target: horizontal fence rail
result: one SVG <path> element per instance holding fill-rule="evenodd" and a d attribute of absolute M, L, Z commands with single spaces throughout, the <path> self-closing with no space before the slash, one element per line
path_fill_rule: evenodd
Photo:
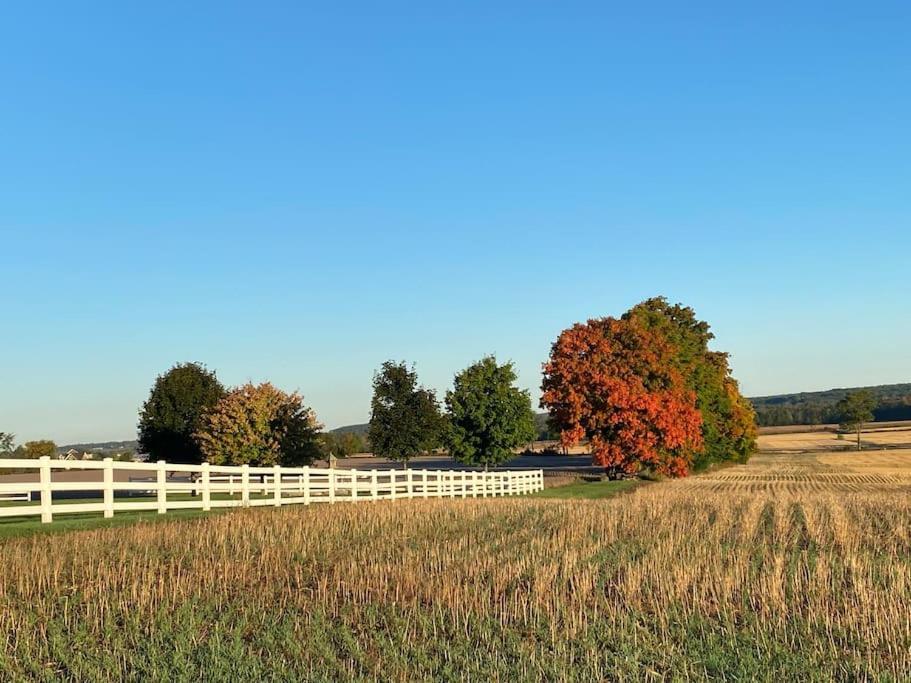
<path fill-rule="evenodd" d="M 162 515 L 170 510 L 265 506 L 426 498 L 466 498 L 522 495 L 543 489 L 543 470 L 479 471 L 475 470 L 353 469 L 229 466 L 171 464 L 161 460 L 156 463 L 121 462 L 108 459 L 101 461 L 67 461 L 43 457 L 38 459 L 0 459 L 0 476 L 7 469 L 37 471 L 37 482 L 5 482 L 0 477 L 0 517 L 40 516 L 42 523 L 52 523 L 54 514 L 103 512 L 104 517 L 113 517 L 115 512 L 156 511 Z M 101 470 L 101 480 L 81 481 L 54 481 L 55 471 Z M 63 503 L 53 497 L 60 491 L 90 498 L 94 493 L 102 502 Z M 115 494 L 119 497 L 143 497 L 147 500 L 117 500 Z M 38 503 L 5 505 L 7 501 Z"/>

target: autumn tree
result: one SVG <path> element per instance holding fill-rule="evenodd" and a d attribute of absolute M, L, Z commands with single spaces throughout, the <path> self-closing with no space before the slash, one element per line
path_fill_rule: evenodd
<path fill-rule="evenodd" d="M 514 448 L 535 438 L 536 433 L 535 420 L 529 393 L 514 386 L 517 377 L 512 363 L 498 364 L 493 356 L 478 361 L 455 376 L 454 387 L 446 396 L 448 425 L 447 444 L 452 457 L 462 463 L 478 466 L 498 465 L 512 458 Z"/>
<path fill-rule="evenodd" d="M 302 397 L 297 393 L 286 393 L 268 383 L 257 385 L 249 383 L 230 391 L 202 416 L 201 424 L 194 436 L 204 460 L 216 465 L 299 466 L 311 464 L 321 453 L 320 431 L 322 427 L 317 421 L 312 410 L 304 405 Z"/>
<path fill-rule="evenodd" d="M 665 336 L 633 319 L 600 318 L 577 324 L 561 333 L 552 347 L 550 358 L 544 367 L 542 405 L 550 411 L 553 423 L 561 430 L 561 440 L 565 447 L 589 438 L 594 462 L 607 468 L 612 475 L 634 474 L 645 468 L 667 475 L 680 476 L 688 473 L 694 457 L 703 447 L 700 416 L 694 392 L 688 388 L 674 362 L 675 349 Z"/>
<path fill-rule="evenodd" d="M 876 403 L 872 393 L 866 390 L 847 393 L 837 404 L 836 409 L 840 417 L 841 427 L 844 431 L 856 431 L 857 450 L 861 450 L 861 433 L 864 425 L 874 419 L 873 409 L 875 408 Z"/>
<path fill-rule="evenodd" d="M 200 418 L 205 411 L 215 405 L 225 394 L 224 388 L 214 373 L 198 363 L 185 363 L 176 365 L 157 378 L 148 398 L 142 407 L 139 420 L 139 447 L 141 451 L 149 454 L 151 460 L 164 460 L 175 463 L 198 463 L 202 461 L 202 454 L 193 435 L 200 426 Z"/>
<path fill-rule="evenodd" d="M 436 396 L 432 390 L 418 386 L 416 372 L 403 362 L 386 361 L 374 376 L 368 437 L 373 455 L 403 462 L 407 466 L 408 461 L 439 446 L 443 435 L 443 422 Z"/>
<path fill-rule="evenodd" d="M 709 350 L 709 342 L 715 338 L 708 323 L 697 319 L 693 309 L 680 304 L 670 305 L 664 297 L 656 297 L 640 303 L 625 314 L 622 319 L 633 321 L 665 339 L 673 351 L 668 361 L 680 375 L 686 388 L 695 392 L 702 421 L 703 448 L 694 455 L 694 469 L 700 469 L 710 464 L 725 461 L 745 462 L 755 449 L 757 433 L 753 408 L 749 401 L 741 395 L 738 384 L 731 374 L 727 353 Z"/>

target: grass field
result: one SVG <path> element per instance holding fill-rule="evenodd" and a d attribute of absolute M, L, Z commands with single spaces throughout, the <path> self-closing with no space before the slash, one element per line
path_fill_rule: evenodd
<path fill-rule="evenodd" d="M 9 539 L 0 543 L 0 680 L 560 680 L 649 679 L 804 680 L 861 679 L 908 680 L 911 665 L 911 450 L 860 454 L 760 455 L 748 464 L 685 480 L 648 484 L 621 495 L 615 484 L 571 484 L 564 499 L 440 500 L 232 511 L 212 517 Z"/>

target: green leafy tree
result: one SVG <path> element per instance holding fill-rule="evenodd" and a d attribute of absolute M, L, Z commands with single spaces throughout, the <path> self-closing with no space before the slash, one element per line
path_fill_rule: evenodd
<path fill-rule="evenodd" d="M 440 446 L 443 434 L 443 422 L 435 392 L 418 386 L 416 372 L 403 362 L 386 361 L 374 377 L 368 438 L 374 455 L 402 462 L 406 465 L 410 459 Z"/>
<path fill-rule="evenodd" d="M 876 402 L 871 392 L 864 390 L 849 393 L 839 401 L 836 407 L 840 418 L 842 430 L 856 432 L 857 450 L 861 450 L 861 433 L 864 425 L 874 419 L 873 410 L 876 406 Z"/>
<path fill-rule="evenodd" d="M 30 459 L 37 459 L 45 456 L 52 458 L 56 456 L 57 452 L 57 447 L 54 441 L 48 440 L 37 440 L 35 441 L 29 441 L 16 449 L 15 457 Z"/>
<path fill-rule="evenodd" d="M 727 353 L 709 350 L 709 342 L 715 338 L 708 323 L 697 319 L 693 309 L 680 304 L 670 305 L 664 297 L 655 297 L 639 304 L 626 313 L 622 318 L 635 321 L 647 328 L 664 336 L 674 350 L 672 362 L 683 378 L 687 388 L 695 392 L 702 419 L 703 450 L 694 454 L 693 467 L 698 470 L 710 464 L 725 461 L 746 462 L 756 447 L 755 413 L 749 401 L 741 395 L 738 384 L 731 374 Z"/>
<path fill-rule="evenodd" d="M 15 436 L 11 433 L 0 432 L 0 457 L 11 457 L 14 450 L 14 444 Z"/>
<path fill-rule="evenodd" d="M 217 465 L 295 466 L 310 465 L 321 453 L 320 425 L 311 409 L 304 405 L 302 397 L 296 392 L 288 394 L 269 383 L 257 385 L 248 383 L 229 392 L 213 407 L 203 415 L 200 429 L 194 434 L 202 454 L 207 461 Z"/>
<path fill-rule="evenodd" d="M 151 461 L 164 460 L 175 463 L 198 463 L 202 461 L 202 454 L 193 436 L 200 425 L 200 419 L 204 412 L 214 406 L 225 394 L 225 390 L 214 373 L 198 363 L 186 363 L 176 365 L 157 378 L 148 398 L 140 411 L 139 424 L 139 446 L 142 452 L 148 453 Z"/>
<path fill-rule="evenodd" d="M 512 362 L 499 365 L 491 355 L 470 366 L 455 376 L 453 389 L 447 393 L 445 400 L 448 412 L 447 440 L 450 453 L 457 461 L 472 465 L 495 466 L 512 459 L 514 448 L 535 438 L 537 431 L 529 393 L 514 386 L 517 377 Z"/>

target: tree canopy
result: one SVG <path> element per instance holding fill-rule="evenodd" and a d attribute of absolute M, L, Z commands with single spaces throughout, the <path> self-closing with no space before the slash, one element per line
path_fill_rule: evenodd
<path fill-rule="evenodd" d="M 512 363 L 498 364 L 493 356 L 478 361 L 455 376 L 453 389 L 447 393 L 445 400 L 448 412 L 447 442 L 451 456 L 459 462 L 472 465 L 497 465 L 512 458 L 515 447 L 534 439 L 537 431 L 529 393 L 514 386 L 517 377 Z"/>
<path fill-rule="evenodd" d="M 202 414 L 217 403 L 225 394 L 224 388 L 214 373 L 198 363 L 185 363 L 176 365 L 157 378 L 148 398 L 140 411 L 139 426 L 139 449 L 149 454 L 151 460 L 165 460 L 176 463 L 198 463 L 202 461 L 202 454 L 193 435 L 199 427 Z"/>
<path fill-rule="evenodd" d="M 861 434 L 864 424 L 874 419 L 873 410 L 876 404 L 873 394 L 867 389 L 846 394 L 836 406 L 840 421 L 843 430 L 856 432 L 857 442 L 857 449 L 861 451 Z"/>
<path fill-rule="evenodd" d="M 26 442 L 15 450 L 13 455 L 18 458 L 37 459 L 43 457 L 47 457 L 54 458 L 57 453 L 57 447 L 54 441 L 48 440 L 36 440 Z"/>
<path fill-rule="evenodd" d="M 544 370 L 542 405 L 551 412 L 552 423 L 560 430 L 564 446 L 590 438 L 594 462 L 617 472 L 634 473 L 645 467 L 663 474 L 681 476 L 710 463 L 725 460 L 745 461 L 754 448 L 756 431 L 752 409 L 731 376 L 726 354 L 707 349 L 712 336 L 707 323 L 697 320 L 692 309 L 678 305 L 670 306 L 664 298 L 652 298 L 638 305 L 619 318 L 593 319 L 564 331 L 555 342 Z"/>
<path fill-rule="evenodd" d="M 680 304 L 670 305 L 664 297 L 656 297 L 640 303 L 625 314 L 624 319 L 635 320 L 647 328 L 665 337 L 674 351 L 670 361 L 683 378 L 685 386 L 696 394 L 697 404 L 702 420 L 703 448 L 694 454 L 694 469 L 700 469 L 710 464 L 725 461 L 745 462 L 755 449 L 756 435 L 755 417 L 751 403 L 740 394 L 738 383 L 731 375 L 727 353 L 709 350 L 708 345 L 714 337 L 707 322 L 698 320 L 693 309 Z"/>
<path fill-rule="evenodd" d="M 195 436 L 203 457 L 212 464 L 220 465 L 297 466 L 309 465 L 321 454 L 320 425 L 311 409 L 304 405 L 302 397 L 297 393 L 286 393 L 268 383 L 257 385 L 249 383 L 230 391 L 214 406 L 205 412 Z"/>
<path fill-rule="evenodd" d="M 586 438 L 590 439 L 593 461 L 615 473 L 633 474 L 648 466 L 659 473 L 677 476 L 686 474 L 691 466 L 693 453 L 701 448 L 701 421 L 693 392 L 686 389 L 682 378 L 671 362 L 673 350 L 667 340 L 633 320 L 603 318 L 576 325 L 560 334 L 544 367 L 542 405 L 548 408 L 556 425 L 561 428 L 561 441 L 568 446 Z"/>
<path fill-rule="evenodd" d="M 406 463 L 412 458 L 440 446 L 443 434 L 443 422 L 435 392 L 417 385 L 417 373 L 403 362 L 386 361 L 374 376 L 368 437 L 374 455 Z"/>
<path fill-rule="evenodd" d="M 14 443 L 15 437 L 12 433 L 0 432 L 0 457 L 9 457 L 12 453 L 14 449 Z"/>

